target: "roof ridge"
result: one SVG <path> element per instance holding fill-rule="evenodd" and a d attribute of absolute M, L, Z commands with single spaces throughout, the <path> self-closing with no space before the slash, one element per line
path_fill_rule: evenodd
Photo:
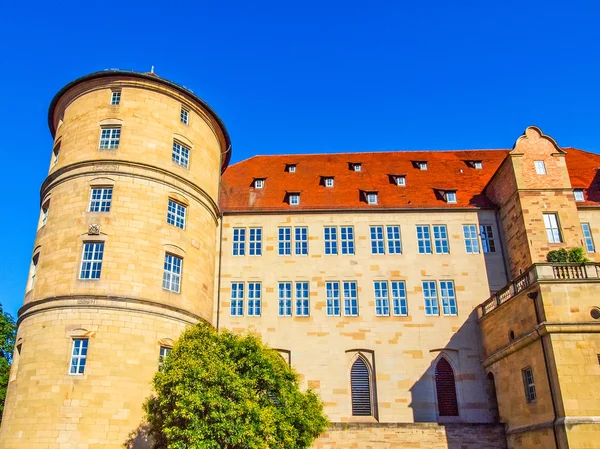
<path fill-rule="evenodd" d="M 295 153 L 273 154 L 258 154 L 244 160 L 251 159 L 255 157 L 291 157 L 314 156 L 343 155 L 379 154 L 390 153 L 451 153 L 464 152 L 499 151 L 497 152 L 503 151 L 507 152 L 512 151 L 508 148 L 490 148 L 486 149 L 436 149 L 404 150 L 400 149 L 396 150 L 377 150 L 353 152 L 342 152 L 320 153 Z"/>

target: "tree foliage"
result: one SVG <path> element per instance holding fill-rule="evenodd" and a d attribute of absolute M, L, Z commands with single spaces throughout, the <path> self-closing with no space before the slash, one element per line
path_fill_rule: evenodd
<path fill-rule="evenodd" d="M 16 325 L 15 321 L 11 315 L 3 311 L 1 304 L 0 306 L 0 421 L 2 415 L 9 379 L 16 334 Z"/>
<path fill-rule="evenodd" d="M 564 248 L 557 250 L 550 251 L 547 256 L 548 262 L 557 263 L 583 263 L 590 261 L 585 257 L 585 253 L 582 247 L 576 247 L 569 250 L 567 250 Z"/>
<path fill-rule="evenodd" d="M 308 448 L 328 424 L 320 398 L 310 390 L 303 392 L 299 389 L 298 376 L 277 352 L 265 346 L 257 336 L 250 334 L 237 335 L 227 331 L 218 332 L 207 324 L 200 324 L 188 329 L 180 338 L 159 372 L 154 377 L 155 395 L 147 400 L 145 407 L 154 449 L 303 449 Z"/>

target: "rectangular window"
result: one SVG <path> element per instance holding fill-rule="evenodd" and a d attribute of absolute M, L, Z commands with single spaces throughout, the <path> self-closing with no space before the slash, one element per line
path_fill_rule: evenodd
<path fill-rule="evenodd" d="M 384 237 L 383 230 L 383 226 L 371 226 L 370 228 L 371 246 L 372 254 L 385 254 Z"/>
<path fill-rule="evenodd" d="M 337 227 L 324 227 L 324 235 L 325 255 L 334 255 L 338 254 L 337 243 Z"/>
<path fill-rule="evenodd" d="M 327 316 L 340 316 L 340 303 L 339 286 L 339 282 L 326 282 L 326 296 Z"/>
<path fill-rule="evenodd" d="M 296 165 L 294 164 L 288 164 L 286 167 L 287 171 L 290 173 L 295 173 L 296 171 Z"/>
<path fill-rule="evenodd" d="M 390 254 L 402 254 L 401 239 L 400 230 L 400 226 L 396 225 L 387 226 L 388 252 Z"/>
<path fill-rule="evenodd" d="M 100 279 L 102 264 L 104 246 L 104 242 L 91 243 L 84 243 L 83 250 L 80 274 L 80 279 Z"/>
<path fill-rule="evenodd" d="M 262 256 L 262 228 L 249 228 L 249 256 Z"/>
<path fill-rule="evenodd" d="M 449 243 L 447 233 L 447 229 L 446 225 L 434 225 L 433 228 L 435 251 L 438 254 L 449 254 Z"/>
<path fill-rule="evenodd" d="M 522 370 L 522 374 L 525 394 L 526 401 L 529 403 L 536 400 L 536 391 L 532 369 L 533 368 L 529 367 Z"/>
<path fill-rule="evenodd" d="M 292 316 L 292 293 L 291 291 L 292 287 L 292 282 L 281 282 L 280 281 L 278 291 L 279 316 Z"/>
<path fill-rule="evenodd" d="M 463 225 L 463 232 L 465 241 L 466 253 L 471 254 L 479 253 L 479 245 L 478 236 L 475 225 Z"/>
<path fill-rule="evenodd" d="M 353 170 L 356 172 L 360 172 L 362 169 L 362 165 L 360 163 L 357 163 L 353 164 Z"/>
<path fill-rule="evenodd" d="M 482 161 L 474 161 L 473 163 L 473 167 L 476 169 L 482 169 Z"/>
<path fill-rule="evenodd" d="M 159 371 L 162 371 L 165 361 L 171 353 L 172 349 L 171 347 L 164 346 L 160 346 L 159 357 Z"/>
<path fill-rule="evenodd" d="M 325 186 L 329 188 L 333 188 L 334 186 L 334 178 L 325 178 Z"/>
<path fill-rule="evenodd" d="M 437 294 L 437 290 L 435 281 L 422 281 L 423 294 L 424 298 L 425 314 L 428 316 L 439 315 L 438 299 Z"/>
<path fill-rule="evenodd" d="M 230 316 L 243 316 L 244 304 L 244 284 L 241 282 L 234 282 L 231 284 L 230 301 Z"/>
<path fill-rule="evenodd" d="M 447 203 L 452 204 L 453 204 L 457 203 L 457 196 L 456 192 L 452 191 L 447 191 L 446 194 L 446 199 Z"/>
<path fill-rule="evenodd" d="M 418 168 L 421 170 L 427 170 L 428 168 L 427 162 L 418 162 Z"/>
<path fill-rule="evenodd" d="M 296 312 L 295 312 L 297 316 L 309 316 L 309 282 L 295 282 L 296 306 Z"/>
<path fill-rule="evenodd" d="M 377 193 L 367 193 L 367 203 L 370 205 L 376 205 L 378 202 L 378 197 Z"/>
<path fill-rule="evenodd" d="M 354 238 L 353 227 L 340 227 L 340 236 L 341 250 L 341 254 L 346 255 L 354 255 Z"/>
<path fill-rule="evenodd" d="M 408 316 L 406 289 L 404 281 L 392 281 L 391 284 L 392 301 L 393 309 L 393 314 L 397 316 Z"/>
<path fill-rule="evenodd" d="M 39 259 L 39 253 L 36 253 L 32 259 L 30 268 L 29 281 L 28 290 L 30 290 L 34 287 L 35 283 L 37 270 Z"/>
<path fill-rule="evenodd" d="M 389 316 L 389 303 L 388 286 L 386 281 L 375 281 L 374 284 L 376 316 Z"/>
<path fill-rule="evenodd" d="M 83 375 L 84 373 L 86 363 L 88 347 L 88 339 L 83 339 L 77 338 L 73 340 L 71 357 L 70 364 L 69 375 Z"/>
<path fill-rule="evenodd" d="M 575 189 L 574 192 L 574 197 L 576 202 L 584 202 L 585 200 L 584 193 L 583 189 Z"/>
<path fill-rule="evenodd" d="M 297 227 L 294 229 L 295 233 L 295 255 L 308 255 L 308 227 Z"/>
<path fill-rule="evenodd" d="M 248 316 L 261 316 L 261 282 L 248 282 Z"/>
<path fill-rule="evenodd" d="M 557 214 L 553 213 L 548 213 L 543 215 L 544 222 L 547 233 L 549 243 L 559 243 L 562 241 L 560 232 L 558 222 Z"/>
<path fill-rule="evenodd" d="M 535 169 L 537 174 L 541 175 L 545 175 L 546 173 L 546 169 L 544 161 L 538 160 L 536 161 L 534 161 Z"/>
<path fill-rule="evenodd" d="M 169 199 L 167 216 L 167 223 L 177 227 L 181 229 L 185 229 L 186 206 Z"/>
<path fill-rule="evenodd" d="M 106 188 L 91 188 L 91 194 L 89 208 L 89 212 L 109 212 L 111 204 L 112 198 L 112 193 L 113 189 L 110 187 Z"/>
<path fill-rule="evenodd" d="M 344 314 L 347 316 L 358 316 L 358 310 L 357 287 L 357 282 L 343 282 L 344 306 Z"/>
<path fill-rule="evenodd" d="M 419 254 L 432 254 L 431 243 L 430 229 L 429 225 L 417 225 L 416 228 L 417 234 L 418 250 Z"/>
<path fill-rule="evenodd" d="M 60 142 L 55 148 L 53 151 L 52 165 L 55 165 L 58 161 L 59 156 L 60 152 Z"/>
<path fill-rule="evenodd" d="M 182 124 L 188 125 L 189 121 L 189 112 L 186 108 L 182 107 L 181 106 L 180 116 L 180 120 Z"/>
<path fill-rule="evenodd" d="M 296 206 L 300 204 L 300 195 L 298 194 L 290 194 L 289 197 L 289 204 L 292 206 Z"/>
<path fill-rule="evenodd" d="M 254 187 L 257 189 L 262 189 L 264 186 L 264 179 L 256 179 L 254 182 Z"/>
<path fill-rule="evenodd" d="M 233 228 L 233 256 L 245 256 L 245 250 L 246 230 L 245 228 Z"/>
<path fill-rule="evenodd" d="M 180 291 L 180 287 L 182 264 L 183 259 L 172 254 L 166 253 L 164 262 L 163 283 L 163 289 L 177 293 L 181 292 Z"/>
<path fill-rule="evenodd" d="M 291 255 L 291 227 L 279 227 L 278 230 L 278 255 Z"/>
<path fill-rule="evenodd" d="M 49 200 L 42 208 L 42 213 L 41 226 L 45 226 L 47 222 L 48 218 L 49 210 Z"/>
<path fill-rule="evenodd" d="M 442 305 L 443 315 L 457 315 L 457 308 L 455 295 L 455 291 L 453 281 L 440 281 L 440 294 Z"/>
<path fill-rule="evenodd" d="M 101 134 L 100 138 L 99 149 L 117 149 L 119 145 L 121 131 L 121 127 L 112 127 L 110 128 L 101 128 Z"/>
<path fill-rule="evenodd" d="M 591 228 L 589 223 L 582 223 L 582 229 L 585 243 L 587 251 L 591 253 L 595 252 L 595 247 L 591 231 Z"/>
<path fill-rule="evenodd" d="M 492 253 L 496 252 L 494 235 L 493 230 L 491 225 L 480 225 L 480 232 L 482 244 L 483 252 L 486 253 Z"/>
<path fill-rule="evenodd" d="M 394 179 L 396 180 L 396 185 L 399 186 L 406 186 L 406 180 L 405 176 L 398 176 Z"/>
<path fill-rule="evenodd" d="M 112 91 L 111 98 L 111 105 L 119 105 L 120 103 L 121 95 L 121 91 Z"/>
<path fill-rule="evenodd" d="M 175 141 L 173 142 L 172 161 L 175 163 L 185 168 L 189 168 L 190 149 L 183 145 Z"/>

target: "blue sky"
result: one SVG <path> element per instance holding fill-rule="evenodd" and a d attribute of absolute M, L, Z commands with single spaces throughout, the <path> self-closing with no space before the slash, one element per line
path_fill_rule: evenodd
<path fill-rule="evenodd" d="M 160 2 L 152 1 L 103 5 L 86 2 L 10 2 L 4 5 L 0 38 L 3 53 L 0 66 L 4 103 L 0 116 L 3 130 L 4 194 L 0 196 L 2 251 L 0 262 L 0 303 L 14 315 L 22 302 L 39 211 L 39 189 L 49 165 L 52 142 L 47 126 L 47 108 L 52 97 L 63 85 L 81 75 L 108 68 L 148 71 L 153 64 L 158 75 L 185 85 L 210 104 L 226 123 L 233 141 L 233 162 L 258 154 L 334 152 L 403 149 L 509 148 L 527 125 L 536 124 L 562 144 L 600 153 L 600 54 L 599 5 L 595 2 L 460 1 L 382 2 L 322 1 L 282 2 Z"/>

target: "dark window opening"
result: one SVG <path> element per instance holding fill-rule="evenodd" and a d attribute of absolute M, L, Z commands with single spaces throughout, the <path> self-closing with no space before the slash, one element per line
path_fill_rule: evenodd
<path fill-rule="evenodd" d="M 459 416 L 454 374 L 452 368 L 449 363 L 445 358 L 441 358 L 436 366 L 435 373 L 435 378 L 439 416 Z"/>
<path fill-rule="evenodd" d="M 369 370 L 364 360 L 360 356 L 354 363 L 351 369 L 351 385 L 352 407 L 352 416 L 372 416 L 371 395 L 370 375 Z"/>

